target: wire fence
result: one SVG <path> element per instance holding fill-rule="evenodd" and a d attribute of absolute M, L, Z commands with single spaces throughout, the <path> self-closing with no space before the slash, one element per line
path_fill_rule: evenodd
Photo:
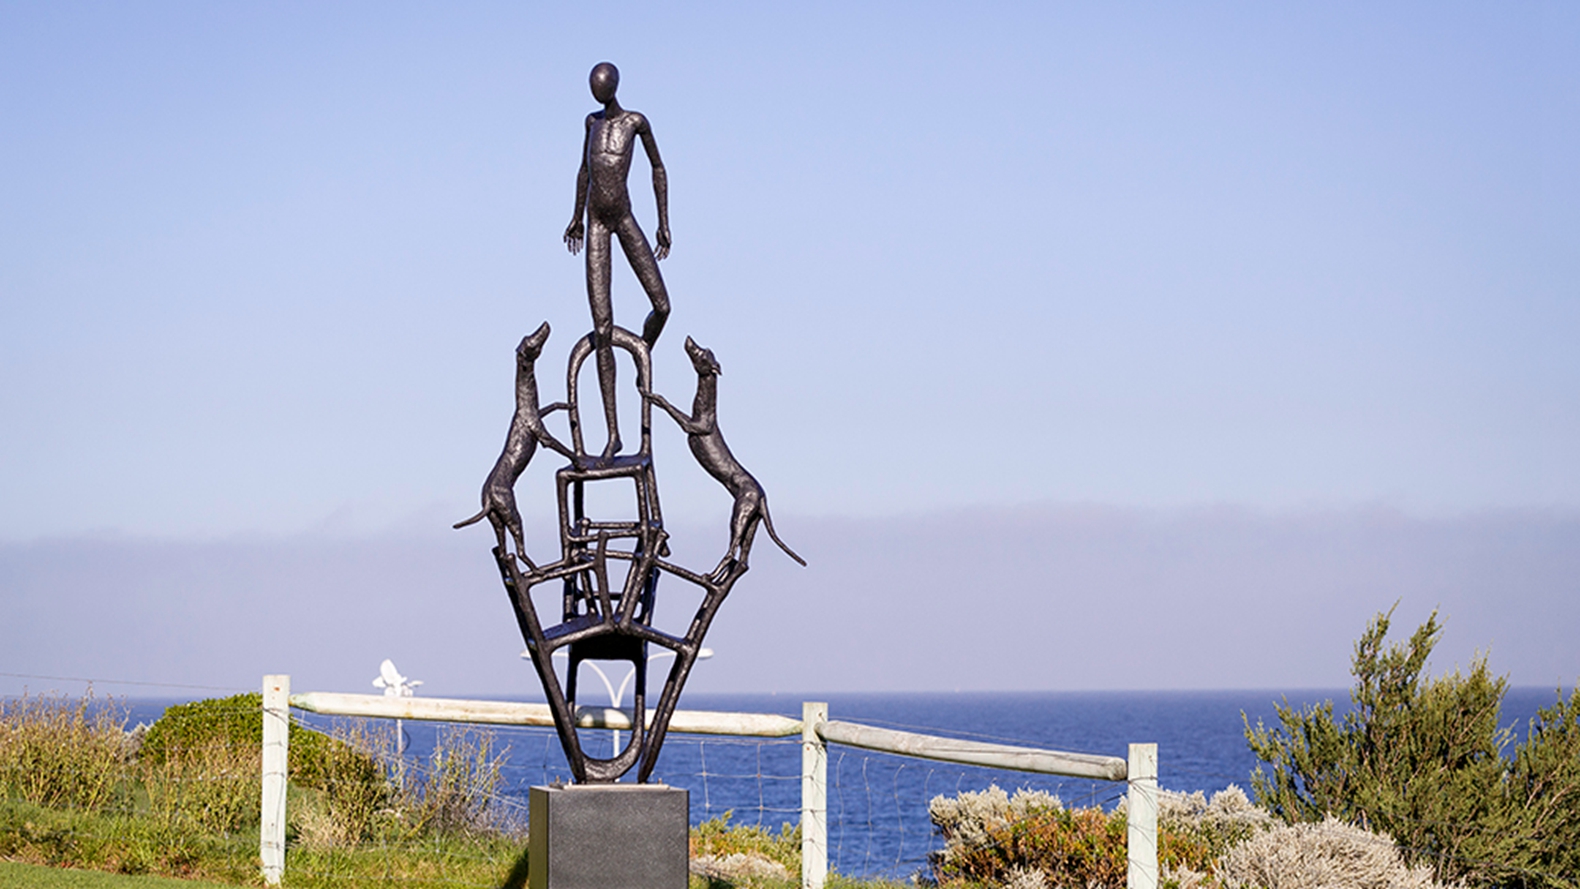
<path fill-rule="evenodd" d="M 906 879 L 927 868 L 928 854 L 942 847 L 929 817 L 928 806 L 933 797 L 989 788 L 1042 790 L 1058 796 L 1066 805 L 1111 808 L 1124 796 L 1124 784 L 940 764 L 895 755 L 837 747 L 830 750 L 828 773 L 829 858 L 832 869 L 849 877 Z M 672 734 L 666 740 L 652 779 L 689 791 L 692 825 L 727 816 L 731 825 L 748 825 L 774 832 L 797 825 L 801 810 L 801 746 L 799 740 L 697 737 Z M 500 785 L 489 797 L 493 806 L 524 820 L 529 787 L 568 780 L 570 771 L 553 728 L 494 726 L 487 730 L 508 756 L 500 767 Z M 407 722 L 402 723 L 403 764 L 390 769 L 421 777 L 428 767 L 423 763 L 452 723 Z M 360 719 L 296 713 L 292 717 L 302 725 L 340 734 Z M 610 730 L 583 730 L 583 744 L 592 756 L 608 756 L 613 748 Z"/>

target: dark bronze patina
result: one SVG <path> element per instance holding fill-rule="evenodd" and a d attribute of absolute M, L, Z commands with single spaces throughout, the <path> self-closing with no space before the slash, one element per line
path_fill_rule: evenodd
<path fill-rule="evenodd" d="M 657 263 L 668 255 L 671 243 L 668 221 L 667 175 L 648 121 L 641 113 L 623 109 L 615 98 L 620 75 L 614 65 L 606 62 L 594 67 L 589 77 L 592 94 L 605 108 L 587 115 L 581 167 L 578 174 L 574 215 L 563 236 L 571 253 L 576 254 L 586 240 L 586 284 L 593 317 L 599 381 L 609 438 L 603 453 L 606 458 L 621 451 L 615 397 L 615 362 L 610 340 L 613 320 L 610 286 L 611 267 L 610 236 L 617 236 L 626 257 L 653 306 L 643 326 L 643 339 L 650 348 L 655 345 L 669 314 L 669 299 Z M 653 249 L 633 216 L 627 182 L 634 145 L 639 138 L 650 162 L 658 215 L 657 250 Z"/>
<path fill-rule="evenodd" d="M 500 549 L 505 547 L 507 529 L 515 541 L 517 552 L 529 566 L 520 517 L 514 494 L 514 485 L 531 459 L 539 442 L 573 460 L 576 455 L 553 437 L 543 425 L 542 417 L 567 406 L 562 402 L 540 407 L 535 372 L 535 363 L 550 332 L 550 326 L 545 321 L 535 332 L 523 338 L 517 349 L 516 406 L 504 449 L 487 478 L 482 489 L 482 511 L 454 525 L 458 529 L 487 517 L 494 528 Z"/>
<path fill-rule="evenodd" d="M 589 115 L 575 217 L 564 236 L 573 253 L 587 240 L 587 288 L 595 327 L 570 350 L 565 401 L 540 407 L 534 365 L 550 332 L 546 322 L 517 349 L 517 405 L 504 450 L 483 485 L 482 511 L 455 527 L 489 518 L 496 532 L 495 561 L 547 698 L 576 783 L 613 783 L 635 766 L 639 783 L 649 779 L 682 689 L 718 609 L 744 572 L 758 522 L 764 524 L 773 540 L 796 561 L 805 564 L 774 532 L 762 486 L 731 454 L 716 423 L 718 360 L 687 337 L 686 350 L 699 376 L 692 415 L 684 414 L 653 390 L 651 351 L 667 318 L 670 305 L 656 264 L 670 249 L 665 174 L 646 119 L 619 106 L 614 97 L 619 72 L 607 62 L 592 69 L 591 88 L 605 110 Z M 685 430 L 693 457 L 734 496 L 729 546 L 713 572 L 704 575 L 671 563 L 658 495 L 651 440 L 651 405 L 663 408 Z M 629 661 L 636 674 L 630 741 L 610 759 L 587 756 L 576 730 L 577 674 L 583 660 Z M 561 552 L 558 559 L 539 565 L 528 558 L 512 488 L 540 443 L 571 459 L 556 474 Z M 640 336 L 613 324 L 609 248 L 610 235 L 616 235 L 653 305 Z M 654 252 L 632 216 L 625 184 L 634 140 L 640 137 L 652 164 L 659 214 L 658 249 Z M 657 630 L 652 622 L 659 579 L 666 575 L 697 586 L 704 596 L 683 635 Z M 636 453 L 623 453 L 616 422 L 617 401 L 614 348 L 629 354 L 636 368 L 636 393 L 641 401 L 641 438 Z M 588 453 L 577 396 L 580 373 L 589 356 L 595 357 L 608 438 L 601 454 Z M 586 514 L 586 484 L 626 478 L 635 486 L 636 519 L 604 522 Z M 646 716 L 648 645 L 658 645 L 675 653 L 649 727 Z M 561 587 L 559 623 L 545 626 L 531 597 L 533 587 L 556 581 Z M 569 448 L 548 432 L 541 418 L 562 409 L 569 420 Z M 552 662 L 555 652 L 568 648 L 568 669 L 563 684 Z M 517 548 L 510 553 L 507 532 Z"/>
<path fill-rule="evenodd" d="M 801 566 L 807 563 L 777 536 L 768 511 L 766 495 L 760 484 L 736 459 L 727 446 L 717 423 L 717 378 L 722 370 L 711 350 L 700 347 L 688 336 L 684 345 L 698 376 L 692 416 L 685 415 L 657 393 L 646 393 L 645 397 L 662 407 L 688 435 L 688 445 L 699 465 L 726 488 L 734 498 L 732 513 L 730 546 L 710 577 L 722 580 L 736 565 L 745 569 L 757 523 L 762 521 L 773 541 Z"/>

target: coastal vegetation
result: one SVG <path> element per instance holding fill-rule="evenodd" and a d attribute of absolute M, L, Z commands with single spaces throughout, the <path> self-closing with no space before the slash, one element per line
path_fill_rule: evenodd
<path fill-rule="evenodd" d="M 0 703 L 0 859 L 23 863 L 209 880 L 238 886 L 260 883 L 257 852 L 260 791 L 261 698 L 256 693 L 171 707 L 153 726 L 126 731 L 124 710 L 113 702 L 95 701 L 90 693 L 79 699 L 28 696 Z M 330 735 L 292 725 L 288 841 L 291 847 L 287 886 L 353 886 L 371 880 L 436 886 L 462 882 L 498 885 L 521 867 L 525 824 L 496 794 L 503 752 L 495 751 L 490 733 L 463 729 L 445 731 L 428 759 L 400 773 L 391 769 L 394 735 L 356 722 Z"/>
<path fill-rule="evenodd" d="M 1491 673 L 1485 656 L 1434 679 L 1426 665 L 1442 631 L 1435 613 L 1403 643 L 1388 643 L 1391 612 L 1375 616 L 1354 647 L 1352 708 L 1338 716 L 1331 702 L 1299 709 L 1280 704 L 1275 726 L 1245 724 L 1246 741 L 1263 763 L 1252 777 L 1251 797 L 1234 785 L 1212 795 L 1159 792 L 1158 840 L 1162 884 L 1169 889 L 1580 889 L 1580 690 L 1539 711 L 1518 740 L 1498 718 L 1507 683 Z M 82 697 L 42 696 L 0 701 L 0 862 L 164 876 L 257 886 L 261 700 L 255 693 L 170 707 L 156 723 L 126 731 L 124 706 Z M 370 722 L 348 721 L 331 734 L 292 725 L 286 885 L 327 888 L 367 884 L 523 886 L 526 880 L 525 819 L 519 802 L 499 794 L 503 752 L 490 732 L 456 728 L 442 731 L 431 755 L 416 763 L 394 756 L 394 732 Z M 933 798 L 928 814 L 943 844 L 916 880 L 946 889 L 1119 888 L 1127 883 L 1127 808 L 1069 807 L 1051 793 L 994 788 Z M 691 830 L 692 889 L 787 889 L 800 885 L 800 829 L 734 824 L 728 812 Z M 829 889 L 884 886 L 831 874 Z M 62 875 L 60 886 L 113 886 Z"/>
<path fill-rule="evenodd" d="M 1580 689 L 1537 712 L 1518 745 L 1498 717 L 1508 682 L 1491 674 L 1485 654 L 1476 656 L 1465 673 L 1457 669 L 1434 679 L 1424 674 L 1427 661 L 1442 632 L 1435 613 L 1402 644 L 1385 645 L 1392 612 L 1376 616 L 1356 644 L 1353 659 L 1352 710 L 1336 719 L 1331 702 L 1298 710 L 1285 705 L 1278 707 L 1278 727 L 1246 726 L 1248 743 L 1265 765 L 1252 779 L 1257 801 L 1288 824 L 1316 824 L 1332 819 L 1391 835 L 1406 861 L 1431 868 L 1440 881 L 1474 887 L 1573 887 L 1580 884 Z"/>
<path fill-rule="evenodd" d="M 1375 616 L 1354 647 L 1352 709 L 1336 718 L 1332 702 L 1300 709 L 1279 705 L 1277 726 L 1245 724 L 1246 740 L 1263 764 L 1252 777 L 1254 802 L 1235 785 L 1212 796 L 1159 792 L 1158 843 L 1162 885 L 1175 889 L 1436 889 L 1573 889 L 1580 886 L 1580 689 L 1537 712 L 1518 744 L 1498 716 L 1508 682 L 1491 674 L 1485 655 L 1478 655 L 1467 668 L 1431 678 L 1425 668 L 1442 630 L 1435 613 L 1403 643 L 1387 644 L 1391 612 Z M 946 844 L 931 856 L 928 879 L 947 889 L 985 886 L 1032 889 L 1072 886 L 1113 889 L 1126 885 L 1126 810 L 1065 807 L 1049 793 L 992 789 L 933 799 L 929 815 Z"/>
<path fill-rule="evenodd" d="M 81 698 L 25 696 L 0 703 L 0 866 L 0 884 L 117 887 L 114 875 L 156 875 L 230 885 L 260 885 L 259 851 L 261 696 L 250 694 L 172 706 L 152 725 L 125 730 L 125 709 L 112 701 L 95 700 L 90 692 Z M 520 805 L 497 794 L 505 751 L 497 750 L 491 732 L 459 728 L 442 729 L 432 753 L 421 762 L 395 766 L 393 732 L 349 720 L 331 735 L 292 724 L 285 886 L 324 889 L 394 883 L 415 887 L 467 885 L 522 887 L 526 881 L 526 825 Z M 694 889 L 788 889 L 799 884 L 800 828 L 788 825 L 778 832 L 730 823 L 729 812 L 692 830 L 692 852 L 701 863 L 691 881 Z M 882 881 L 853 881 L 835 875 L 829 889 L 880 889 Z"/>
<path fill-rule="evenodd" d="M 1287 826 L 1251 801 L 1239 787 L 1232 785 L 1208 798 L 1202 793 L 1159 792 L 1158 844 L 1161 885 L 1167 889 L 1443 889 L 1427 867 L 1409 867 L 1390 838 L 1334 821 Z M 1090 889 L 1123 889 L 1127 875 L 1127 813 L 1123 805 L 1108 813 L 1096 808 L 1067 809 L 1047 793 L 1019 791 L 1012 796 L 994 786 L 983 792 L 934 799 L 929 814 L 945 838 L 945 847 L 932 855 L 930 881 L 948 889 L 986 886 L 1027 889 L 1080 886 Z"/>

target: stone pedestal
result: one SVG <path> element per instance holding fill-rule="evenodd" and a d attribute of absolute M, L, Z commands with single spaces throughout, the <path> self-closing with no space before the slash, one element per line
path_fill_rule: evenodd
<path fill-rule="evenodd" d="M 688 882 L 689 793 L 685 790 L 661 785 L 601 784 L 594 785 L 534 786 L 530 790 L 529 886 L 533 889 L 686 889 Z"/>

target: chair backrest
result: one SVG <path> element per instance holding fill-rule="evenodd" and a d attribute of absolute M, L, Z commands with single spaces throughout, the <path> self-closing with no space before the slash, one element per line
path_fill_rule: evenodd
<path fill-rule="evenodd" d="M 641 432 L 639 454 L 651 458 L 651 403 L 643 396 L 651 392 L 652 364 L 648 344 L 639 336 L 623 328 L 615 326 L 612 333 L 612 345 L 630 353 L 637 370 L 636 388 L 641 401 Z M 595 334 L 590 332 L 576 343 L 570 355 L 567 373 L 567 406 L 573 450 L 580 456 L 586 456 L 579 413 L 578 394 L 578 382 L 581 369 L 587 357 L 593 353 Z"/>

